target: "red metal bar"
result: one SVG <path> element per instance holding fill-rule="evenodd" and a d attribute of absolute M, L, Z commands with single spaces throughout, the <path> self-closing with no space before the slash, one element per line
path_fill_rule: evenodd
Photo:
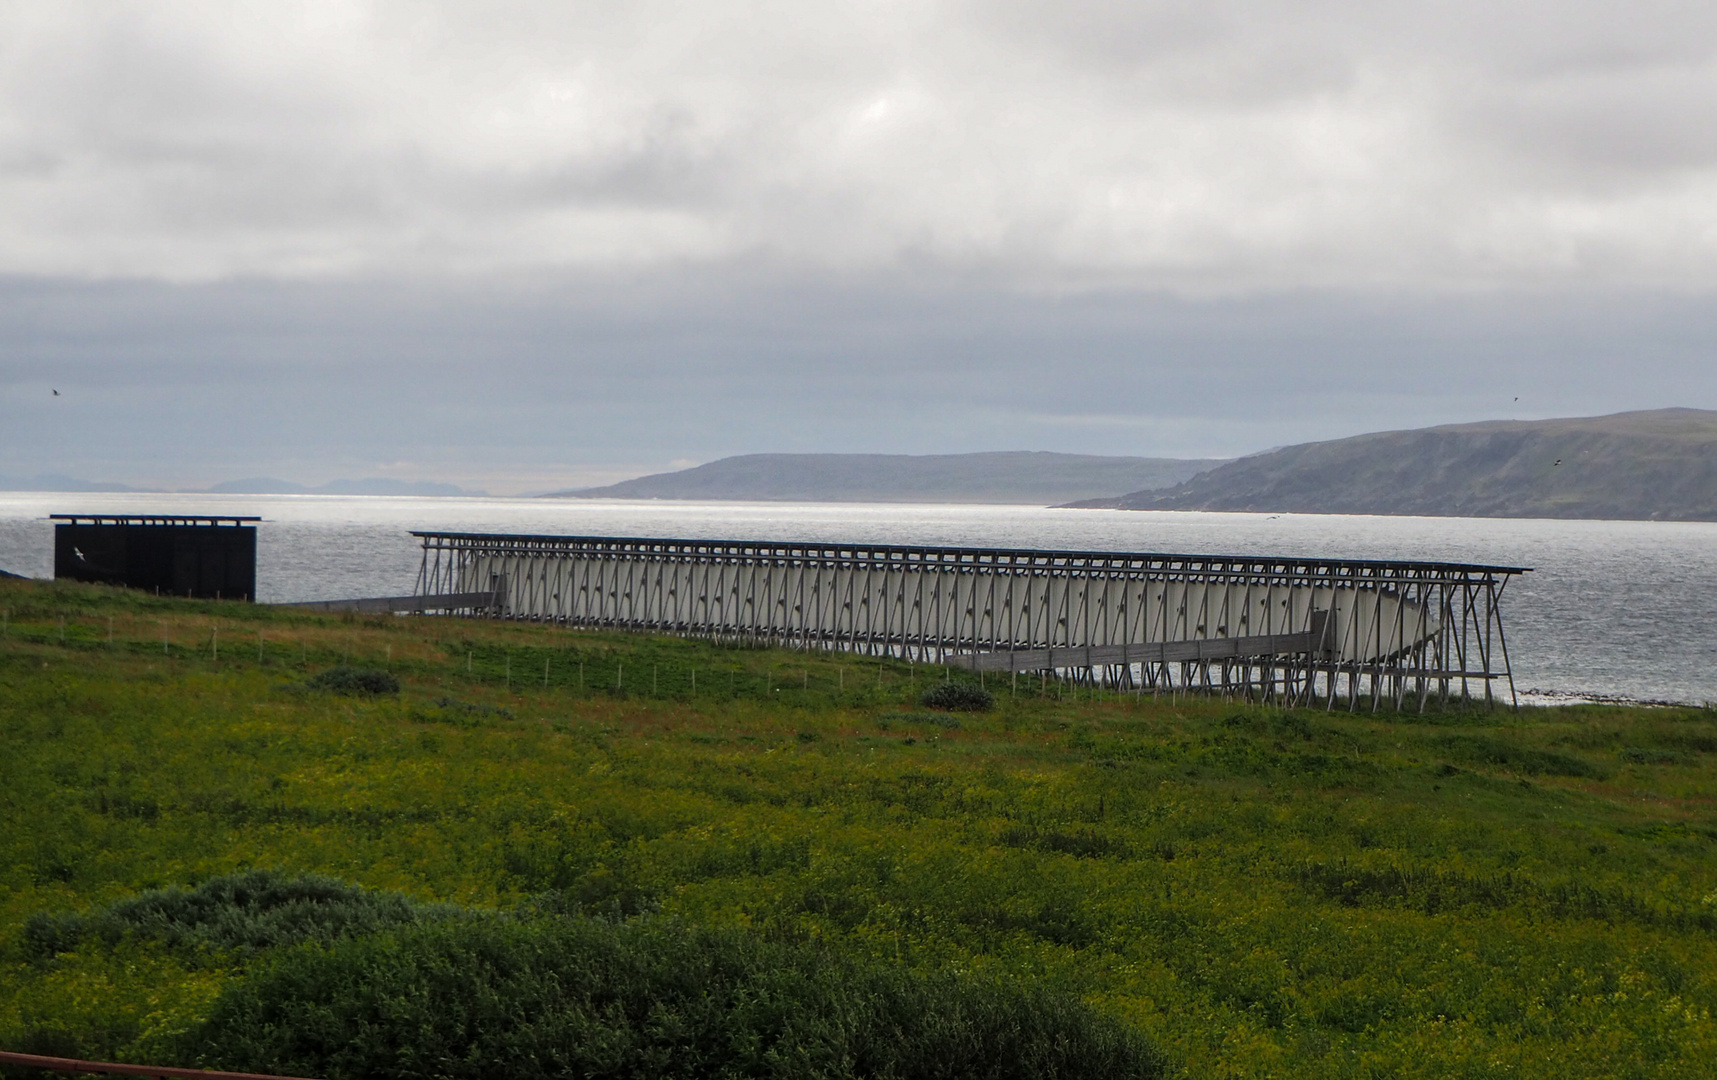
<path fill-rule="evenodd" d="M 190 1078 L 197 1080 L 311 1080 L 311 1078 L 287 1077 L 276 1074 L 257 1074 L 91 1061 L 0 1051 L 0 1064 L 30 1067 L 69 1073 L 95 1073 L 151 1077 Z"/>

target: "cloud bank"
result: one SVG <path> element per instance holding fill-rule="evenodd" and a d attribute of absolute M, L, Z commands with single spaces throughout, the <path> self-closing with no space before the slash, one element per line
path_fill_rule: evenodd
<path fill-rule="evenodd" d="M 443 480 L 497 491 L 575 486 L 738 452 L 1053 450 L 1222 457 L 1304 439 L 1499 416 L 1542 417 L 1717 401 L 1717 7 L 1679 2 L 1238 3 L 859 2 L 39 3 L 0 0 L 0 470 L 191 487 L 256 474 L 312 483 L 354 475 Z"/>
<path fill-rule="evenodd" d="M 931 263 L 1035 288 L 1117 284 L 1192 293 L 1305 288 L 1452 288 L 1586 284 L 1710 288 L 1717 272 L 1717 8 L 1695 3 L 1148 3 L 924 2 L 548 4 L 501 1 L 487 4 L 207 3 L 8 4 L 0 42 L 0 273 L 178 281 L 711 265 L 739 260 L 847 272 Z"/>

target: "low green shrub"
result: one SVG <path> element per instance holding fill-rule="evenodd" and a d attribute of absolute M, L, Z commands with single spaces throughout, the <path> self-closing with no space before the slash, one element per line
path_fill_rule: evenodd
<path fill-rule="evenodd" d="M 85 937 L 97 937 L 111 946 L 129 936 L 155 940 L 181 954 L 252 952 L 310 941 L 325 943 L 418 923 L 457 917 L 459 908 L 423 903 L 397 893 L 368 890 L 331 878 L 314 875 L 284 875 L 268 871 L 248 871 L 212 879 L 193 889 L 170 888 L 149 891 L 88 913 L 38 914 L 27 920 L 22 933 L 25 953 L 36 961 L 74 950 Z"/>
<path fill-rule="evenodd" d="M 223 992 L 187 1049 L 206 1067 L 368 1080 L 443 1078 L 659 1077 L 926 1078 L 1149 1078 L 1163 1074 L 1159 1057 L 1137 1034 L 1065 994 L 993 980 L 853 964 L 812 946 L 771 943 L 744 931 L 695 929 L 661 919 L 619 923 L 570 917 L 522 921 L 491 918 L 450 922 L 320 947 L 294 948 Z"/>
<path fill-rule="evenodd" d="M 1439 747 L 1471 762 L 1527 775 L 1544 775 L 1602 779 L 1606 776 L 1606 771 L 1590 761 L 1556 751 L 1521 746 L 1499 739 L 1473 735 L 1450 735 L 1437 740 Z"/>
<path fill-rule="evenodd" d="M 878 730 L 891 731 L 896 724 L 937 727 L 947 730 L 959 730 L 961 725 L 958 719 L 940 713 L 907 713 L 895 712 L 879 715 L 875 721 Z"/>
<path fill-rule="evenodd" d="M 456 727 L 478 727 L 493 720 L 513 720 L 514 714 L 507 708 L 463 701 L 443 695 L 435 701 L 431 707 L 413 710 L 412 719 L 422 722 L 449 724 Z"/>
<path fill-rule="evenodd" d="M 1081 858 L 1129 857 L 1132 853 L 1132 845 L 1089 828 L 1081 828 L 1068 830 L 1040 829 L 1030 826 L 1014 826 L 1003 830 L 998 836 L 1001 843 L 1009 847 L 1028 848 L 1071 855 Z"/>
<path fill-rule="evenodd" d="M 986 711 L 994 707 L 994 697 L 985 689 L 968 684 L 949 681 L 937 684 L 924 692 L 919 701 L 924 707 L 951 711 Z"/>
<path fill-rule="evenodd" d="M 1687 755 L 1671 750 L 1656 748 L 1631 746 L 1623 748 L 1620 755 L 1624 761 L 1637 764 L 1658 765 L 1677 765 L 1686 764 L 1689 760 Z"/>
<path fill-rule="evenodd" d="M 307 685 L 313 689 L 354 696 L 375 696 L 397 694 L 400 690 L 400 682 L 388 671 L 338 666 L 322 672 L 308 680 Z"/>

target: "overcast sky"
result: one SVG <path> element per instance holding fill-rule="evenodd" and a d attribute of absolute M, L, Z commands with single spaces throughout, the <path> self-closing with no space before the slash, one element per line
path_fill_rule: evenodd
<path fill-rule="evenodd" d="M 91 3 L 0 0 L 0 472 L 185 485 L 266 474 L 299 481 L 390 475 L 521 492 L 605 480 L 743 452 L 1048 450 L 1208 457 L 1389 427 L 1717 403 L 1717 6 L 1708 2 L 1358 3 L 795 2 L 791 3 Z"/>

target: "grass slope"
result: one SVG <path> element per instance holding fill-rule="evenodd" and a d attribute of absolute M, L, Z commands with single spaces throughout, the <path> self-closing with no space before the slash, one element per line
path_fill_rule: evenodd
<path fill-rule="evenodd" d="M 412 618 L 340 619 L 241 605 L 162 600 L 80 586 L 0 581 L 0 1047 L 157 1061 L 192 1053 L 256 1003 L 267 978 L 341 987 L 339 963 L 380 963 L 423 935 L 424 911 L 503 920 L 540 910 L 646 935 L 679 926 L 737 949 L 821 950 L 869 979 L 952 979 L 1079 999 L 1152 1045 L 1185 1077 L 1697 1077 L 1717 1055 L 1717 720 L 1709 710 L 1591 707 L 1399 715 L 1272 709 L 1242 702 L 1124 697 L 1038 682 L 992 683 L 990 712 L 934 713 L 917 701 L 945 673 L 891 662 L 529 626 Z M 203 909 L 146 892 L 258 869 L 321 875 L 336 907 L 352 883 L 403 898 L 306 912 L 293 892 L 278 917 L 225 924 L 157 913 Z M 348 694 L 308 688 L 316 674 L 340 667 L 389 669 L 401 693 Z M 423 949 L 492 947 L 433 938 Z"/>

